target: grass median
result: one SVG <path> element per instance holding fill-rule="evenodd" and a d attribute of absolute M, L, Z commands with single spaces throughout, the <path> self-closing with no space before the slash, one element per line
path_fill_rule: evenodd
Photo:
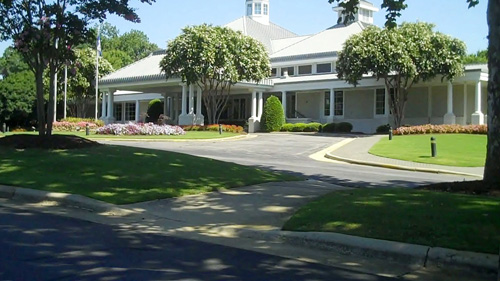
<path fill-rule="evenodd" d="M 370 149 L 369 153 L 379 156 L 415 162 L 442 165 L 466 167 L 480 167 L 485 165 L 487 135 L 457 134 L 435 134 L 433 135 L 415 135 L 395 136 L 391 142 L 386 138 L 382 139 Z M 431 157 L 431 144 L 430 140 L 431 136 L 436 137 L 437 149 L 437 157 Z"/>
<path fill-rule="evenodd" d="M 246 166 L 183 154 L 163 151 L 118 146 L 103 145 L 95 147 L 81 149 L 63 150 L 45 150 L 35 149 L 17 150 L 12 148 L 0 147 L 0 184 L 58 192 L 78 194 L 115 204 L 124 204 L 195 194 L 217 190 L 251 185 L 265 182 L 298 180 L 299 178 L 292 176 Z"/>
<path fill-rule="evenodd" d="M 498 248 L 500 244 L 500 197 L 486 197 L 452 193 L 393 188 L 395 189 L 360 189 L 335 192 L 322 197 L 302 207 L 284 226 L 283 230 L 298 231 L 335 232 L 351 235 L 395 241 L 431 246 L 436 246 L 461 250 L 498 254 Z"/>

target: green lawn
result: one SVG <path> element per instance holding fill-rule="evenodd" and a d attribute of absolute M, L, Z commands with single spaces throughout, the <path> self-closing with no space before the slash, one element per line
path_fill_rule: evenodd
<path fill-rule="evenodd" d="M 278 181 L 298 180 L 299 178 L 235 164 L 177 153 L 162 151 L 116 146 L 102 145 L 102 146 L 86 149 L 48 151 L 35 149 L 21 150 L 0 147 L 0 184 L 10 185 L 50 191 L 79 194 L 114 204 L 124 204 L 207 192 L 219 189 L 239 187 L 265 182 Z"/>
<path fill-rule="evenodd" d="M 430 246 L 437 246 L 462 250 L 498 254 L 498 248 L 500 244 L 500 198 L 475 196 L 452 193 L 437 192 L 407 189 L 358 189 L 331 193 L 301 208 L 284 226 L 283 230 L 335 232 L 359 236 L 411 243 Z"/>
<path fill-rule="evenodd" d="M 119 136 L 115 135 L 99 135 L 92 133 L 87 137 L 84 131 L 76 132 L 63 132 L 55 131 L 54 134 L 66 134 L 75 135 L 86 138 L 95 140 L 104 139 L 120 140 L 135 139 L 158 140 L 172 140 L 181 139 L 185 140 L 194 139 L 212 139 L 225 138 L 237 136 L 242 135 L 234 133 L 224 132 L 220 135 L 218 132 L 208 131 L 187 131 L 185 135 L 178 135 L 176 136 L 172 135 L 168 136 L 164 135 L 159 136 L 151 135 L 137 135 L 131 136 L 123 135 Z M 37 132 L 23 132 L 21 133 L 8 133 L 4 135 L 21 134 L 37 134 Z M 1 132 L 0 136 L 2 136 Z"/>
<path fill-rule="evenodd" d="M 382 139 L 370 149 L 369 153 L 379 156 L 409 161 L 424 163 L 453 166 L 470 167 L 480 167 L 485 165 L 487 135 L 455 134 L 433 134 L 435 135 L 417 135 L 395 136 L 391 142 L 386 138 Z M 437 157 L 431 158 L 431 147 L 430 140 L 431 136 L 436 137 L 437 149 Z"/>

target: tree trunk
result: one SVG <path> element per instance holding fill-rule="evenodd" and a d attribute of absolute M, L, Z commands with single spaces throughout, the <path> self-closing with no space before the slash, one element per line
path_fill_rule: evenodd
<path fill-rule="evenodd" d="M 500 74 L 499 70 L 500 64 L 500 16 L 500 2 L 496 0 L 489 0 L 487 15 L 489 30 L 488 65 L 489 70 L 488 93 L 488 110 L 487 114 L 488 134 L 487 155 L 484 173 L 484 181 L 493 183 L 497 183 L 497 187 L 500 189 L 500 107 Z"/>
<path fill-rule="evenodd" d="M 38 126 L 39 136 L 44 136 L 45 134 L 46 123 L 45 114 L 45 104 L 44 93 L 43 74 L 44 70 L 43 67 L 37 67 L 35 71 L 36 88 L 37 106 L 37 112 Z"/>
<path fill-rule="evenodd" d="M 47 115 L 47 128 L 46 135 L 51 137 L 52 133 L 52 129 L 54 120 L 55 104 L 56 97 L 55 94 L 56 82 L 55 77 L 56 69 L 55 71 L 55 66 L 50 65 L 49 70 L 49 97 Z"/>

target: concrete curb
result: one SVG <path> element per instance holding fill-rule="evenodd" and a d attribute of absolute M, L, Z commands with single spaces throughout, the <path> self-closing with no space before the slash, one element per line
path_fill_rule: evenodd
<path fill-rule="evenodd" d="M 323 157 L 333 160 L 345 162 L 353 164 L 363 165 L 393 169 L 402 170 L 432 173 L 443 174 L 447 174 L 460 175 L 474 177 L 482 178 L 482 175 L 473 174 L 462 172 L 438 169 L 428 168 L 413 167 L 398 165 L 367 161 L 351 159 L 334 155 L 332 152 L 327 152 Z"/>
<path fill-rule="evenodd" d="M 0 185 L 0 198 L 30 202 L 36 203 L 41 202 L 55 202 L 61 205 L 83 209 L 94 212 L 102 213 L 106 213 L 110 215 L 123 216 L 131 215 L 138 212 L 133 210 L 118 207 L 115 205 L 90 198 L 80 195 L 44 191 L 18 187 Z"/>
<path fill-rule="evenodd" d="M 220 227 L 215 230 L 223 234 L 237 235 L 241 237 L 285 242 L 293 245 L 304 246 L 324 250 L 333 251 L 347 255 L 360 256 L 370 258 L 372 257 L 401 262 L 411 265 L 427 267 L 447 268 L 451 267 L 457 269 L 471 271 L 479 273 L 497 273 L 498 267 L 499 256 L 491 254 L 476 253 L 436 247 L 435 248 L 426 246 L 390 241 L 360 237 L 336 233 L 310 232 L 295 232 L 275 230 L 266 230 L 239 229 L 228 227 Z"/>

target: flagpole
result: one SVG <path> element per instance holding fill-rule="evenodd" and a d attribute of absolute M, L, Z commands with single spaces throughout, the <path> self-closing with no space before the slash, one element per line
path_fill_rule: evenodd
<path fill-rule="evenodd" d="M 63 118 L 66 119 L 67 117 L 67 64 L 65 64 L 65 69 L 64 76 L 65 74 L 64 91 L 64 109 Z"/>
<path fill-rule="evenodd" d="M 95 103 L 95 119 L 97 122 L 98 118 L 98 103 L 99 99 L 98 90 L 99 68 L 99 63 L 100 35 L 100 24 L 98 27 L 98 33 L 96 51 L 96 75 L 95 82 L 96 80 L 95 87 L 96 92 Z"/>

